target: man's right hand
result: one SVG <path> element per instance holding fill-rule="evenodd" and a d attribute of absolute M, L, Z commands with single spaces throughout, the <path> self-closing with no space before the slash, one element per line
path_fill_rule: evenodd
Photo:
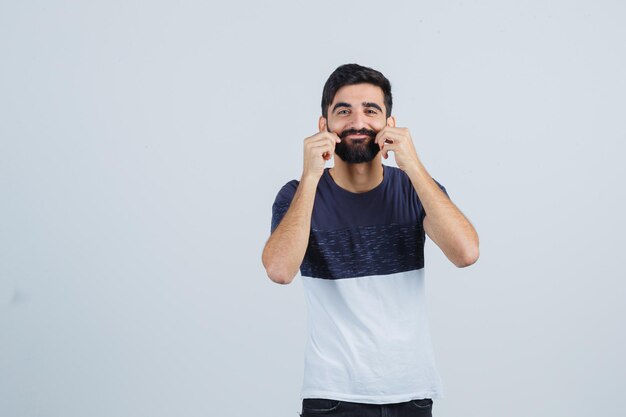
<path fill-rule="evenodd" d="M 304 140 L 304 152 L 303 177 L 309 177 L 318 180 L 322 176 L 325 166 L 325 162 L 333 157 L 334 153 L 335 145 L 342 140 L 334 133 L 326 131 L 322 131 Z"/>
<path fill-rule="evenodd" d="M 277 227 L 268 240 L 263 251 L 262 260 L 268 275 L 272 281 L 282 284 L 289 284 L 295 276 L 303 260 L 308 244 L 310 232 L 312 211 L 314 203 L 317 185 L 324 171 L 326 161 L 333 157 L 336 144 L 342 141 L 334 132 L 322 131 L 304 140 L 304 154 L 303 175 L 287 211 Z"/>

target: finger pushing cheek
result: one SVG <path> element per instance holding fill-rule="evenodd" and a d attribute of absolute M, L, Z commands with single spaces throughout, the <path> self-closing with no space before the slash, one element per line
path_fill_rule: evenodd
<path fill-rule="evenodd" d="M 333 144 L 341 142 L 341 140 L 338 135 L 332 132 L 328 132 L 328 135 L 329 141 L 333 143 Z"/>
<path fill-rule="evenodd" d="M 386 127 L 381 130 L 380 130 L 376 136 L 375 141 L 379 146 L 380 149 L 382 150 L 384 146 L 385 142 L 385 137 L 387 133 L 387 127 Z"/>
<path fill-rule="evenodd" d="M 336 145 L 338 142 L 335 141 L 334 138 L 329 138 L 329 144 L 332 150 L 334 151 L 334 149 Z"/>

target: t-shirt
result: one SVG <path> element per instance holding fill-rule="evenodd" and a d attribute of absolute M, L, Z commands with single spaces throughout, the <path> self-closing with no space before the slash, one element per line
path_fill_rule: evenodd
<path fill-rule="evenodd" d="M 443 398 L 443 387 L 436 367 L 427 319 L 424 280 L 424 251 L 425 233 L 423 227 L 424 209 L 408 176 L 398 168 L 383 165 L 383 182 L 369 192 L 353 193 L 337 186 L 326 168 L 319 181 L 314 202 L 308 246 L 300 269 L 308 313 L 308 336 L 305 349 L 304 370 L 301 398 L 322 398 L 376 404 L 403 402 L 420 398 Z M 273 205 L 272 232 L 277 227 L 289 207 L 299 183 L 294 179 L 281 188 Z M 446 194 L 445 188 L 437 183 Z"/>

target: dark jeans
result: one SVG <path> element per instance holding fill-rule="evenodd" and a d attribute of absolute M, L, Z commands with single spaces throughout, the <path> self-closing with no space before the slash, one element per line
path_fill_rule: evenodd
<path fill-rule="evenodd" d="M 332 417 L 432 417 L 432 407 L 433 403 L 432 399 L 416 399 L 401 403 L 379 404 L 371 404 L 325 399 L 314 398 L 310 399 L 306 398 L 302 402 L 302 410 L 301 417 L 323 417 L 327 416 Z"/>

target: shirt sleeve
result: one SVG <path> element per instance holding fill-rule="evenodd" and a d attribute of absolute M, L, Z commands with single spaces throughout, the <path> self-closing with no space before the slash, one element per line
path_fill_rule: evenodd
<path fill-rule="evenodd" d="M 271 230 L 272 234 L 278 226 L 288 209 L 294 196 L 296 191 L 299 184 L 298 180 L 292 180 L 283 186 L 277 195 L 272 207 Z"/>

